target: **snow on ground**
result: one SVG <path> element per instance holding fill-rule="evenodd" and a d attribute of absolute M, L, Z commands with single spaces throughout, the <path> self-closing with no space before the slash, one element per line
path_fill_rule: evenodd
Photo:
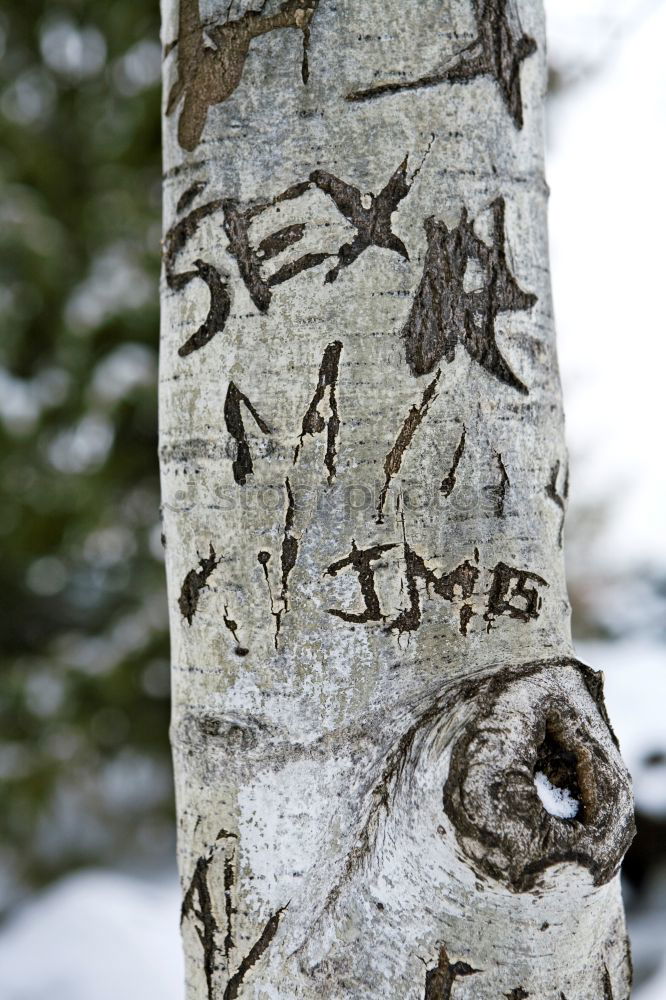
<path fill-rule="evenodd" d="M 156 882 L 104 871 L 86 871 L 64 879 L 16 912 L 0 932 L 0 997 L 4 1000 L 184 1000 L 184 975 L 178 927 L 180 892 L 175 873 Z"/>

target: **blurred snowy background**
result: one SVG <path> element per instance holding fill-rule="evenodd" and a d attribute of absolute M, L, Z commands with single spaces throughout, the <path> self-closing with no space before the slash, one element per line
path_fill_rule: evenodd
<path fill-rule="evenodd" d="M 160 186 L 158 88 L 160 61 L 157 0 L 53 0 L 6 0 L 0 13 L 0 184 L 0 504 L 3 669 L 0 691 L 0 1000 L 183 1000 L 168 745 L 168 652 L 158 520 L 155 407 Z M 636 969 L 635 1000 L 666 1000 L 666 476 L 663 456 L 666 335 L 660 301 L 664 257 L 666 150 L 666 0 L 547 0 L 549 43 L 548 169 L 553 283 L 571 456 L 571 497 L 567 528 L 567 558 L 579 655 L 606 674 L 607 703 L 635 782 L 638 834 L 626 860 L 624 881 Z"/>

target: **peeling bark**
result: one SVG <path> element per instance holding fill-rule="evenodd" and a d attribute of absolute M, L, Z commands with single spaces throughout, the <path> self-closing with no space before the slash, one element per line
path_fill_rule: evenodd
<path fill-rule="evenodd" d="M 617 871 L 633 832 L 630 785 L 604 705 L 601 675 L 575 659 L 561 545 L 568 482 L 548 272 L 543 152 L 544 26 L 540 3 L 505 0 L 162 0 L 165 41 L 165 219 L 160 414 L 160 452 L 171 624 L 174 757 L 187 1000 L 591 1000 L 628 1000 L 631 975 Z M 552 815 L 541 798 L 544 779 L 577 803 L 567 819 Z"/>

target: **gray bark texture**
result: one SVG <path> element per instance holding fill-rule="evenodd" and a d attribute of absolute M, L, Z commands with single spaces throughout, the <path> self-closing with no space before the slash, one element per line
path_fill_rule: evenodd
<path fill-rule="evenodd" d="M 173 663 L 173 737 L 188 1000 L 298 1000 L 391 998 L 397 1000 L 626 1000 L 631 971 L 617 872 L 633 831 L 630 783 L 604 709 L 601 675 L 574 658 L 561 550 L 568 477 L 547 260 L 547 187 L 543 176 L 544 24 L 541 4 L 528 0 L 163 0 L 165 219 L 161 361 L 160 449 Z"/>

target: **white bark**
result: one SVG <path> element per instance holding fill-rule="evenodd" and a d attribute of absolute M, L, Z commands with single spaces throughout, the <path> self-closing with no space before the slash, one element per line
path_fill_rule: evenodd
<path fill-rule="evenodd" d="M 632 831 L 630 786 L 606 719 L 599 677 L 573 658 L 561 544 L 567 466 L 548 274 L 543 154 L 544 29 L 541 5 L 528 0 L 270 0 L 254 15 L 246 0 L 162 0 L 165 50 L 165 246 L 161 378 L 161 463 L 173 657 L 173 725 L 188 1000 L 326 998 L 624 1000 L 630 976 L 617 870 Z M 546 811 L 548 782 L 580 802 L 574 819 Z"/>

